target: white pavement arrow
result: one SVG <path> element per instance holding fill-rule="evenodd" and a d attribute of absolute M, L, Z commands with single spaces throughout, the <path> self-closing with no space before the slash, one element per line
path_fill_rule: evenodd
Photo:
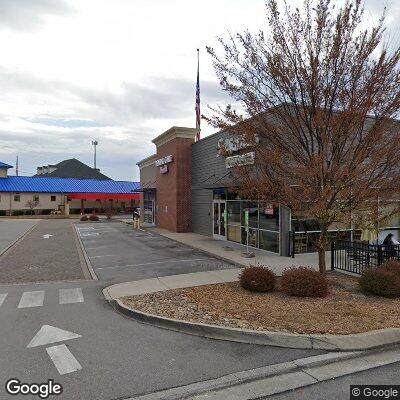
<path fill-rule="evenodd" d="M 83 369 L 80 364 L 69 350 L 65 344 L 57 345 L 46 348 L 47 353 L 53 362 L 60 375 L 63 375 Z M 82 337 L 81 335 L 48 325 L 43 325 L 27 346 L 29 348 L 35 347 Z"/>
<path fill-rule="evenodd" d="M 54 235 L 48 234 L 43 235 L 43 238 L 46 239 L 47 239 L 53 236 Z"/>
<path fill-rule="evenodd" d="M 54 327 L 47 325 L 43 325 L 27 346 L 28 348 L 45 345 L 53 343 L 60 342 L 81 337 L 81 335 Z"/>

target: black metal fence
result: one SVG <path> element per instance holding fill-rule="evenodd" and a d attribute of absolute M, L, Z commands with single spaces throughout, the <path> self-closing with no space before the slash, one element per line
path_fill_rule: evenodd
<path fill-rule="evenodd" d="M 362 274 L 364 269 L 376 267 L 389 260 L 394 259 L 400 261 L 400 245 L 379 245 L 360 242 L 348 241 L 342 240 L 344 241 L 333 241 L 331 244 L 331 266 L 332 270 L 337 269 L 346 271 L 358 274 Z"/>

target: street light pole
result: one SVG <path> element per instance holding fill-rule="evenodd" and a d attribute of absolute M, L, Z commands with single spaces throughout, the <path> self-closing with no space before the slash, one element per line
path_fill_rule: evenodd
<path fill-rule="evenodd" d="M 99 141 L 96 140 L 92 141 L 92 145 L 94 146 L 94 168 L 96 171 L 96 148 L 98 144 L 98 142 Z"/>

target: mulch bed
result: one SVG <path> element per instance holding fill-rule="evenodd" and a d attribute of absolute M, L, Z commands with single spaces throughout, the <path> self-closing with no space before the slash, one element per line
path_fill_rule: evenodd
<path fill-rule="evenodd" d="M 279 292 L 275 292 L 267 294 L 250 292 L 241 288 L 238 282 L 208 285 L 191 288 L 177 289 L 155 293 L 121 298 L 125 305 L 134 309 L 144 312 L 180 320 L 254 330 L 279 331 L 298 333 L 354 334 L 379 329 L 393 327 L 400 328 L 400 299 L 388 299 L 371 296 L 365 296 L 358 291 L 357 278 L 333 272 L 328 274 L 330 285 L 330 294 L 325 298 L 299 298 L 287 296 Z"/>

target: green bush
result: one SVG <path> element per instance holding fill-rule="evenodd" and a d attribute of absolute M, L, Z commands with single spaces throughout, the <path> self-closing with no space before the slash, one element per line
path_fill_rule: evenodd
<path fill-rule="evenodd" d="M 400 275 L 398 271 L 388 270 L 387 265 L 382 267 L 377 268 L 373 268 L 365 270 L 359 280 L 359 286 L 362 293 L 385 297 L 396 297 L 400 296 Z"/>
<path fill-rule="evenodd" d="M 25 215 L 25 210 L 13 210 L 12 213 L 13 216 L 18 216 Z"/>
<path fill-rule="evenodd" d="M 325 297 L 328 293 L 328 282 L 326 277 L 317 271 L 304 267 L 294 268 L 286 269 L 283 274 L 281 280 L 281 288 L 284 293 L 291 296 L 306 297 Z"/>
<path fill-rule="evenodd" d="M 51 209 L 42 209 L 40 213 L 42 215 L 50 215 L 53 210 Z"/>
<path fill-rule="evenodd" d="M 257 292 L 269 292 L 273 291 L 275 287 L 276 277 L 274 273 L 266 267 L 259 265 L 255 266 L 250 266 L 244 269 L 239 276 L 239 280 L 241 287 L 247 290 Z"/>

